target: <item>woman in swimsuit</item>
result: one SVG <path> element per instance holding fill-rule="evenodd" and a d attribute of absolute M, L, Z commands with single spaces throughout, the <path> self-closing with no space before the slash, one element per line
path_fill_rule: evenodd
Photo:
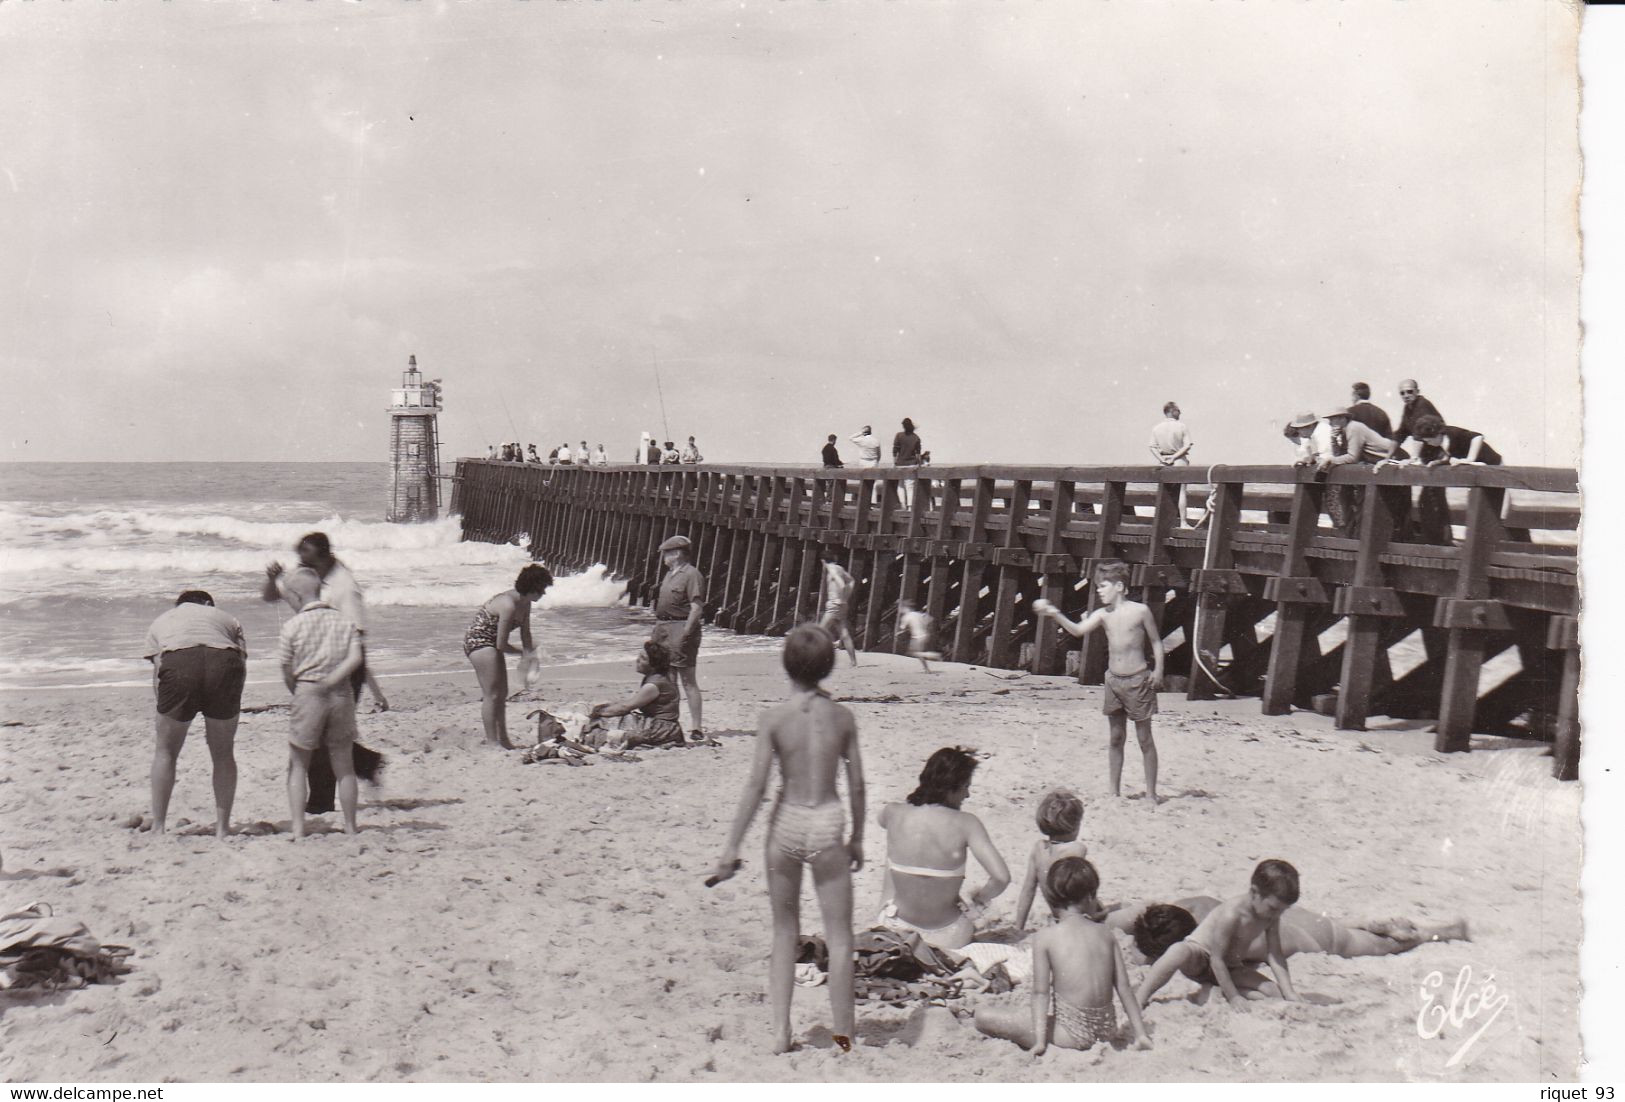
<path fill-rule="evenodd" d="M 464 649 L 478 676 L 482 694 L 482 719 L 486 741 L 507 750 L 515 749 L 508 736 L 505 711 L 508 689 L 505 654 L 534 655 L 531 627 L 531 607 L 554 582 L 551 573 L 541 565 L 531 564 L 520 570 L 514 588 L 494 596 L 480 607 L 465 634 Z M 521 632 L 521 649 L 516 649 L 507 641 L 516 626 Z"/>
<path fill-rule="evenodd" d="M 852 897 L 851 874 L 863 867 L 862 838 L 866 797 L 855 722 L 850 710 L 831 701 L 818 687 L 834 666 L 834 644 L 827 631 L 807 623 L 794 628 L 786 638 L 782 660 L 793 685 L 791 699 L 765 713 L 759 722 L 754 760 L 726 843 L 708 885 L 731 878 L 739 867 L 738 848 L 760 804 L 773 763 L 777 761 L 782 781 L 766 837 L 765 862 L 773 919 L 769 985 L 776 1053 L 792 1048 L 789 1014 L 800 925 L 800 895 L 803 867 L 811 868 L 821 911 L 830 964 L 828 977 L 835 1043 L 846 1051 L 854 1034 Z M 852 818 L 850 834 L 843 842 L 843 809 L 836 790 L 836 777 L 844 763 Z"/>
<path fill-rule="evenodd" d="M 975 815 L 959 810 L 969 792 L 977 761 L 971 752 L 963 748 L 941 748 L 932 755 L 921 772 L 919 785 L 904 803 L 893 803 L 883 809 L 878 820 L 886 830 L 888 855 L 879 925 L 917 934 L 928 944 L 945 949 L 957 949 L 973 941 L 975 917 L 1010 884 L 1008 868 L 990 839 L 983 824 Z M 988 874 L 988 881 L 966 901 L 960 898 L 967 868 L 967 849 Z"/>
<path fill-rule="evenodd" d="M 619 732 L 609 739 L 608 745 L 615 749 L 687 744 L 678 718 L 679 691 L 670 676 L 670 653 L 664 645 L 652 639 L 646 642 L 636 664 L 637 671 L 644 676 L 638 692 L 620 703 L 599 703 L 592 706 L 592 718 L 626 716 Z"/>
<path fill-rule="evenodd" d="M 1465 920 L 1425 927 L 1403 918 L 1364 922 L 1355 926 L 1294 904 L 1281 914 L 1279 924 L 1282 949 L 1286 956 L 1303 953 L 1321 953 L 1348 958 L 1389 955 L 1406 952 L 1426 942 L 1470 939 Z M 1196 999 L 1204 1001 L 1215 982 L 1210 965 L 1212 948 L 1191 939 L 1199 924 L 1221 901 L 1208 895 L 1180 899 L 1174 904 L 1119 905 L 1105 912 L 1101 919 L 1106 925 L 1132 933 L 1139 952 L 1152 964 L 1172 953 L 1178 957 L 1168 962 L 1201 986 Z M 1246 997 L 1270 997 L 1276 995 L 1275 985 L 1252 967 L 1265 961 L 1268 955 L 1262 934 L 1230 963 L 1231 978 Z"/>

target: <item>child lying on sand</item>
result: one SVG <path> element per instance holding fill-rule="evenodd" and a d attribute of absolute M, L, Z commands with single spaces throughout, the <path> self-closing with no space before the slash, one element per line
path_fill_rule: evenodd
<path fill-rule="evenodd" d="M 1139 1049 L 1151 1047 L 1128 976 L 1125 958 L 1111 931 L 1085 916 L 1098 910 L 1098 874 L 1086 859 L 1068 856 L 1052 863 L 1044 882 L 1044 896 L 1058 916 L 1056 924 L 1037 933 L 1033 939 L 1034 976 L 1029 1015 L 1016 1008 L 981 1010 L 976 1015 L 976 1027 L 987 1035 L 1010 1040 L 1040 1056 L 1052 1041 L 1057 1047 L 1081 1050 L 1109 1041 L 1117 1027 L 1112 1001 L 1114 990 L 1122 1002 Z"/>
<path fill-rule="evenodd" d="M 1277 982 L 1270 991 L 1291 1002 L 1301 1001 L 1292 986 L 1281 939 L 1280 917 L 1300 896 L 1297 871 L 1286 861 L 1270 859 L 1259 863 L 1252 875 L 1249 893 L 1218 905 L 1186 938 L 1171 947 L 1156 960 L 1138 992 L 1139 1005 L 1144 1008 L 1156 992 L 1178 971 L 1204 985 L 1217 985 L 1231 1005 L 1239 1006 L 1244 997 L 1265 997 L 1265 980 L 1245 959 L 1244 954 L 1258 937 L 1264 938 L 1265 958 Z"/>

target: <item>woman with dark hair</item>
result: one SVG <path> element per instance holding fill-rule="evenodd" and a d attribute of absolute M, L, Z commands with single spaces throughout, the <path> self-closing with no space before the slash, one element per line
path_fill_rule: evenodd
<path fill-rule="evenodd" d="M 968 796 L 977 760 L 968 749 L 953 747 L 934 751 L 921 773 L 919 785 L 904 803 L 891 803 L 880 812 L 879 823 L 887 833 L 887 863 L 879 925 L 903 932 L 917 932 L 924 942 L 944 949 L 958 949 L 973 940 L 975 917 L 1010 884 L 1009 870 L 977 816 L 959 809 Z M 960 898 L 967 871 L 967 849 L 989 875 L 986 883 L 966 900 Z"/>
<path fill-rule="evenodd" d="M 555 579 L 546 568 L 534 563 L 524 567 L 519 573 L 513 588 L 496 595 L 482 605 L 465 633 L 464 650 L 476 671 L 482 691 L 482 718 L 486 741 L 507 750 L 516 749 L 508 737 L 505 710 L 508 688 L 505 654 L 522 655 L 521 669 L 536 656 L 531 630 L 531 606 L 544 595 Z M 521 647 L 516 650 L 508 640 L 515 627 L 521 631 Z"/>
<path fill-rule="evenodd" d="M 593 718 L 625 717 L 617 735 L 610 738 L 609 745 L 616 748 L 630 748 L 686 744 L 679 720 L 679 690 L 671 678 L 670 653 L 665 646 L 651 639 L 646 641 L 636 663 L 637 672 L 644 676 L 639 689 L 620 703 L 603 702 L 594 705 L 590 713 Z"/>
<path fill-rule="evenodd" d="M 1352 925 L 1294 904 L 1284 911 L 1278 920 L 1283 954 L 1321 953 L 1347 958 L 1390 955 L 1406 952 L 1426 942 L 1470 939 L 1465 920 L 1424 927 L 1406 918 L 1397 918 Z M 1208 896 L 1182 898 L 1175 903 L 1119 906 L 1106 912 L 1102 920 L 1108 926 L 1130 932 L 1140 953 L 1153 964 L 1170 952 L 1186 952 L 1182 944 L 1221 900 Z M 1231 968 L 1230 973 L 1245 996 L 1255 991 L 1260 998 L 1277 994 L 1273 984 L 1251 968 Z M 1204 960 L 1177 961 L 1178 968 L 1201 985 L 1197 998 L 1205 999 L 1214 982 Z M 1261 964 L 1267 960 L 1266 936 L 1262 933 L 1240 954 L 1244 964 Z"/>
<path fill-rule="evenodd" d="M 1452 466 L 1461 465 L 1502 465 L 1502 456 L 1476 431 L 1447 425 L 1437 415 L 1425 413 L 1417 417 L 1409 432 L 1409 439 L 1399 443 L 1415 445 L 1415 458 L 1406 460 L 1393 459 L 1377 465 L 1376 470 L 1388 465 Z M 1423 487 L 1418 496 L 1418 536 L 1421 543 L 1450 547 L 1454 542 L 1445 487 L 1437 486 Z"/>
<path fill-rule="evenodd" d="M 922 442 L 915 430 L 915 426 L 910 418 L 904 417 L 901 423 L 902 429 L 894 437 L 892 448 L 893 465 L 899 467 L 908 466 L 917 467 L 921 464 Z M 913 484 L 911 479 L 901 479 L 898 483 L 901 488 L 903 504 L 909 508 L 913 504 Z"/>

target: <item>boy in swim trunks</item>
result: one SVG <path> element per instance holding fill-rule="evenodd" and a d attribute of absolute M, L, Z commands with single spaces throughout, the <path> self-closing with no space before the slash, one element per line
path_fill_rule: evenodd
<path fill-rule="evenodd" d="M 841 643 L 847 651 L 853 666 L 858 665 L 855 644 L 848 625 L 850 597 L 857 583 L 852 575 L 832 556 L 824 564 L 825 586 L 825 600 L 820 625 Z"/>
<path fill-rule="evenodd" d="M 1275 977 L 1276 988 L 1284 1001 L 1302 1001 L 1293 989 L 1282 944 L 1280 916 L 1299 898 L 1298 871 L 1285 860 L 1271 859 L 1260 862 L 1253 872 L 1248 894 L 1221 903 L 1182 941 L 1168 949 L 1152 966 L 1136 997 L 1142 1009 L 1177 970 L 1204 986 L 1198 998 L 1206 998 L 1207 988 L 1216 985 L 1231 1005 L 1239 1007 L 1245 998 L 1263 998 L 1264 978 L 1245 961 L 1248 948 L 1257 937 L 1264 935 L 1266 961 Z"/>
<path fill-rule="evenodd" d="M 1138 1049 L 1151 1047 L 1129 979 L 1125 957 L 1112 932 L 1086 916 L 1099 910 L 1099 877 L 1092 864 L 1082 857 L 1066 857 L 1052 863 L 1044 881 L 1044 895 L 1058 916 L 1056 923 L 1033 937 L 1034 978 L 1029 1013 L 1018 1008 L 978 1010 L 975 1021 L 978 1031 L 1012 1041 L 1038 1056 L 1052 1043 L 1059 1048 L 1085 1050 L 1110 1040 L 1117 1028 L 1112 1000 L 1114 991 L 1122 1002 Z"/>
<path fill-rule="evenodd" d="M 1058 789 L 1045 794 L 1036 812 L 1037 825 L 1045 837 L 1034 844 L 1030 852 L 1025 876 L 1018 899 L 1015 921 L 1017 930 L 1024 929 L 1031 907 L 1040 885 L 1044 884 L 1050 867 L 1057 861 L 1067 857 L 1086 858 L 1087 846 L 1078 839 L 1084 810 L 1082 801 L 1070 790 Z"/>
<path fill-rule="evenodd" d="M 1081 638 L 1097 628 L 1104 627 L 1109 646 L 1109 663 L 1104 684 L 1103 711 L 1109 721 L 1109 768 L 1111 795 L 1119 796 L 1128 718 L 1133 720 L 1142 756 L 1148 798 L 1153 809 L 1162 801 L 1157 794 L 1158 757 L 1152 729 L 1152 718 L 1158 710 L 1156 694 L 1162 683 L 1165 654 L 1160 631 L 1147 605 L 1126 599 L 1130 569 L 1123 562 L 1105 562 L 1095 569 L 1096 588 L 1101 606 L 1080 621 L 1071 621 L 1047 600 L 1040 599 L 1033 604 L 1034 612 L 1053 620 L 1074 637 Z M 1153 656 L 1150 667 L 1145 661 L 1148 646 Z"/>
<path fill-rule="evenodd" d="M 828 981 L 835 1043 L 849 1051 L 855 1028 L 853 981 L 852 875 L 863 865 L 862 839 L 866 796 L 855 719 L 849 710 L 831 700 L 818 686 L 834 667 L 834 643 L 824 628 L 803 623 L 787 635 L 782 658 L 791 682 L 791 700 L 764 713 L 759 721 L 754 758 L 727 841 L 708 884 L 732 878 L 739 866 L 739 846 L 760 804 L 775 760 L 782 779 L 766 838 L 765 865 L 773 917 L 769 985 L 776 1053 L 791 1050 L 790 1007 L 800 927 L 800 893 L 804 866 L 811 869 L 821 911 L 830 964 Z M 843 839 L 845 822 L 835 783 L 844 766 L 851 812 L 851 832 Z"/>
<path fill-rule="evenodd" d="M 909 600 L 899 600 L 897 618 L 897 634 L 908 633 L 910 638 L 907 654 L 921 661 L 924 671 L 930 673 L 928 659 L 941 660 L 941 654 L 929 648 L 933 624 L 930 615 L 922 610 L 916 609 Z"/>

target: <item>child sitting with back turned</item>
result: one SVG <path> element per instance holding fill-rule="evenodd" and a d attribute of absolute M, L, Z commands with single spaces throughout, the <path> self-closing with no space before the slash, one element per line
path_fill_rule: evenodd
<path fill-rule="evenodd" d="M 800 894 L 804 866 L 811 869 L 821 912 L 829 959 L 828 983 L 835 1044 L 848 1052 L 854 1032 L 852 873 L 862 868 L 865 789 L 854 716 L 819 690 L 819 684 L 832 670 L 835 656 L 833 640 L 823 628 L 803 623 L 787 635 L 782 658 L 793 687 L 790 700 L 764 713 L 759 722 L 754 758 L 727 841 L 708 885 L 731 878 L 739 867 L 738 849 L 761 801 L 775 760 L 782 780 L 766 837 L 765 865 L 773 917 L 769 986 L 776 1053 L 791 1050 L 790 1007 L 799 934 Z M 844 811 L 836 791 L 836 775 L 844 764 L 851 810 L 851 830 L 844 840 Z"/>
<path fill-rule="evenodd" d="M 1037 825 L 1045 837 L 1034 844 L 1029 854 L 1025 877 L 1019 894 L 1015 919 L 1016 928 L 1024 930 L 1031 907 L 1040 885 L 1044 884 L 1050 867 L 1057 861 L 1066 857 L 1086 858 L 1087 846 L 1078 839 L 1084 808 L 1081 800 L 1069 790 L 1058 789 L 1045 794 L 1036 812 Z"/>
<path fill-rule="evenodd" d="M 1078 622 L 1071 621 L 1050 602 L 1041 598 L 1033 603 L 1035 613 L 1054 620 L 1071 635 L 1080 638 L 1103 625 L 1108 642 L 1109 662 L 1104 681 L 1103 713 L 1108 717 L 1110 790 L 1113 796 L 1119 795 L 1126 735 L 1126 719 L 1133 719 L 1142 754 L 1147 794 L 1153 810 L 1161 801 L 1156 792 L 1158 757 L 1152 729 L 1152 716 L 1158 711 L 1156 693 L 1162 682 L 1165 654 L 1160 631 L 1147 605 L 1127 599 L 1129 568 L 1124 562 L 1106 562 L 1096 567 L 1096 588 L 1101 606 Z M 1152 651 L 1152 662 L 1147 665 L 1146 648 Z"/>
<path fill-rule="evenodd" d="M 1205 1000 L 1211 987 L 1216 984 L 1231 1005 L 1238 1006 L 1243 998 L 1263 998 L 1278 992 L 1286 1001 L 1301 1002 L 1292 985 L 1282 945 L 1280 917 L 1299 897 L 1298 871 L 1285 860 L 1271 859 L 1259 862 L 1252 875 L 1248 894 L 1221 903 L 1183 940 L 1168 948 L 1153 964 L 1137 995 L 1140 1007 L 1145 1007 L 1153 995 L 1178 971 L 1202 985 L 1197 1001 Z M 1262 933 L 1265 939 L 1266 960 L 1275 978 L 1275 989 L 1267 989 L 1268 981 L 1245 960 L 1248 947 Z"/>
<path fill-rule="evenodd" d="M 1033 939 L 1034 977 L 1029 1011 L 1016 1008 L 978 1010 L 975 1026 L 984 1034 L 1012 1041 L 1040 1056 L 1052 1041 L 1057 1047 L 1082 1050 L 1110 1040 L 1117 1027 L 1112 1001 L 1114 991 L 1123 1004 L 1138 1048 L 1151 1048 L 1129 980 L 1125 958 L 1111 930 L 1085 916 L 1098 911 L 1099 876 L 1087 859 L 1067 856 L 1052 863 L 1043 883 L 1045 897 L 1058 916 L 1056 924 L 1037 933 Z"/>

